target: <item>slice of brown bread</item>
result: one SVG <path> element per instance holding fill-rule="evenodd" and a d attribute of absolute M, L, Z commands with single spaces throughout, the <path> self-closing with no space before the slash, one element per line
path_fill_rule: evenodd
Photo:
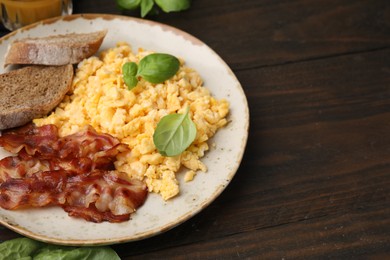
<path fill-rule="evenodd" d="M 12 64 L 26 64 L 49 65 L 56 65 L 75 64 L 91 56 L 97 52 L 101 45 L 107 32 L 106 30 L 89 33 L 84 33 L 78 34 L 74 33 L 36 38 L 26 38 L 14 41 L 9 48 L 5 58 L 5 66 Z"/>
<path fill-rule="evenodd" d="M 71 87 L 74 73 L 73 67 L 71 64 L 62 66 L 29 66 L 11 71 L 0 75 L 0 130 L 20 126 L 30 122 L 32 119 L 46 115 L 59 104 Z"/>

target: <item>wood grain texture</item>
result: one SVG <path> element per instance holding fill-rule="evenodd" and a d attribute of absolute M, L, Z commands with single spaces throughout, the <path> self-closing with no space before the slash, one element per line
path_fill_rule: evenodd
<path fill-rule="evenodd" d="M 235 69 L 246 69 L 261 66 L 266 66 L 335 55 L 342 53 L 381 48 L 388 46 L 390 42 L 389 20 L 390 4 L 383 1 L 354 1 L 322 0 L 313 2 L 305 0 L 289 1 L 275 1 L 271 0 L 265 1 L 252 0 L 242 1 L 231 0 L 219 2 L 214 0 L 206 6 L 196 6 L 202 4 L 194 0 L 194 10 L 188 14 L 189 19 L 174 25 L 191 32 L 203 40 L 219 53 Z M 170 16 L 164 16 L 161 21 L 169 23 L 175 18 Z"/>
<path fill-rule="evenodd" d="M 188 11 L 168 14 L 161 13 L 149 19 L 175 26 L 199 38 L 215 50 L 231 67 L 241 83 L 248 99 L 251 117 L 248 145 L 241 166 L 232 182 L 217 200 L 203 211 L 185 223 L 163 234 L 141 241 L 112 246 L 123 259 L 282 259 L 385 259 L 390 257 L 390 46 L 390 2 L 385 0 L 370 1 L 366 0 L 248 0 L 244 1 L 228 0 L 195 0 Z M 74 1 L 76 13 L 106 13 L 139 16 L 138 11 L 120 11 L 114 1 Z M 6 240 L 19 235 L 0 227 L 0 240 Z"/>
<path fill-rule="evenodd" d="M 253 259 L 316 259 L 335 258 L 340 259 L 372 256 L 379 257 L 388 257 L 388 245 L 390 241 L 388 235 L 389 229 L 382 229 L 390 224 L 390 219 L 383 219 L 383 214 L 390 214 L 390 209 L 379 209 L 377 210 L 366 210 L 337 215 L 327 216 L 280 225 L 269 228 L 233 234 L 233 235 L 204 240 L 194 243 L 183 244 L 179 246 L 168 247 L 158 250 L 145 251 L 142 255 L 134 256 L 128 259 L 159 259 L 160 257 L 172 259 Z"/>
<path fill-rule="evenodd" d="M 233 69 L 247 69 L 262 66 L 267 66 L 336 55 L 343 53 L 353 53 L 366 50 L 373 50 L 390 46 L 390 5 L 389 1 L 351 0 L 318 0 L 314 2 L 309 0 L 247 0 L 243 1 L 231 0 L 220 0 L 216 1 L 196 0 L 188 11 L 168 14 L 162 13 L 147 18 L 177 27 L 190 33 L 202 40 L 219 53 Z M 116 8 L 115 1 L 75 1 L 75 12 L 101 12 L 138 16 L 140 11 L 121 11 Z"/>

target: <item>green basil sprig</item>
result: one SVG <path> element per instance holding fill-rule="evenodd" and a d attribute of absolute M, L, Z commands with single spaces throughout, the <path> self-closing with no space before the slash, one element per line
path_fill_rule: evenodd
<path fill-rule="evenodd" d="M 140 5 L 141 1 L 142 0 L 117 0 L 117 4 L 121 7 L 125 9 L 127 9 L 131 10 L 135 9 Z"/>
<path fill-rule="evenodd" d="M 137 74 L 142 77 L 147 81 L 154 83 L 161 83 L 175 75 L 178 70 L 179 70 L 180 64 L 179 60 L 175 57 L 169 54 L 158 53 L 154 53 L 146 56 L 140 61 Z"/>
<path fill-rule="evenodd" d="M 152 0 L 142 0 L 140 5 L 141 13 L 141 17 L 145 17 L 146 15 L 152 11 L 154 5 L 154 1 Z"/>
<path fill-rule="evenodd" d="M 170 157 L 175 156 L 180 154 L 188 148 L 194 140 L 197 132 L 195 124 L 189 117 L 189 107 L 187 107 L 184 114 L 171 114 L 163 117 L 158 123 L 153 136 L 153 140 L 156 147 L 158 151 L 161 155 Z"/>
<path fill-rule="evenodd" d="M 130 90 L 136 86 L 138 82 L 138 77 L 143 77 L 146 81 L 157 84 L 157 83 L 161 83 L 175 75 L 178 70 L 179 70 L 180 64 L 179 60 L 175 57 L 169 54 L 161 53 L 154 53 L 144 57 L 140 60 L 139 65 L 133 62 L 128 62 L 123 65 L 122 70 L 123 77 L 124 81 L 128 88 Z"/>
<path fill-rule="evenodd" d="M 158 9 L 157 6 L 166 13 L 171 12 L 176 12 L 185 10 L 190 7 L 191 1 L 189 0 L 117 0 L 117 4 L 123 9 L 132 10 L 139 8 L 141 9 L 141 16 L 144 17 L 149 14 L 158 13 Z"/>
<path fill-rule="evenodd" d="M 138 81 L 137 76 L 136 78 L 138 68 L 136 63 L 132 62 L 128 62 L 124 64 L 122 68 L 122 71 L 124 82 L 128 87 L 129 89 L 134 87 L 137 85 Z"/>
<path fill-rule="evenodd" d="M 189 8 L 190 6 L 190 1 L 188 0 L 155 0 L 156 4 L 165 12 L 172 12 L 185 10 Z"/>

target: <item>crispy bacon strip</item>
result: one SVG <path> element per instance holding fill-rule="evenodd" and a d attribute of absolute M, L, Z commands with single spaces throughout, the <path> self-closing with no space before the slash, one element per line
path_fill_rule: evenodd
<path fill-rule="evenodd" d="M 44 159 L 58 158 L 63 159 L 69 159 L 87 157 L 98 163 L 106 163 L 106 156 L 114 157 L 121 151 L 125 151 L 129 147 L 120 143 L 119 140 L 107 134 L 98 134 L 91 126 L 87 126 L 84 130 L 61 138 L 58 135 L 58 128 L 54 125 L 45 125 L 37 128 L 34 124 L 29 124 L 23 127 L 4 131 L 0 137 L 0 146 L 12 153 L 16 153 L 23 151 L 27 154 L 33 156 L 38 156 Z"/>
<path fill-rule="evenodd" d="M 147 189 L 145 184 L 140 181 L 128 178 L 126 174 L 115 171 L 108 171 L 104 172 L 94 171 L 89 174 L 73 176 L 69 180 L 66 188 L 67 192 L 67 203 L 62 207 L 72 216 L 76 216 L 81 217 L 89 221 L 98 222 L 104 221 L 119 222 L 129 219 L 131 213 L 143 204 L 147 196 Z"/>
<path fill-rule="evenodd" d="M 58 136 L 58 128 L 54 125 L 46 125 L 41 127 L 37 127 L 33 124 L 28 124 L 22 127 L 6 130 L 3 131 L 0 137 L 0 146 L 6 150 L 10 152 L 15 154 L 19 152 L 24 148 L 28 154 L 33 155 L 36 153 L 43 154 L 53 154 L 54 156 L 55 151 L 59 149 L 57 145 L 59 137 Z"/>
<path fill-rule="evenodd" d="M 38 127 L 30 124 L 21 128 L 4 131 L 0 139 L 0 143 L 6 150 L 18 154 L 0 160 L 0 207 L 7 209 L 17 209 L 27 207 L 41 207 L 49 205 L 60 205 L 71 216 L 80 217 L 89 221 L 98 222 L 106 221 L 117 222 L 128 220 L 131 214 L 146 201 L 147 193 L 146 185 L 141 181 L 129 179 L 126 174 L 114 171 L 114 161 L 118 153 L 127 151 L 128 147 L 112 136 L 105 134 L 99 134 L 90 126 L 80 132 L 62 138 L 58 137 L 58 129 L 53 125 Z"/>
<path fill-rule="evenodd" d="M 52 125 L 47 125 L 40 127 L 35 127 L 32 123 L 23 127 L 6 131 L 0 137 L 0 145 L 9 152 L 18 153 L 18 156 L 12 158 L 8 157 L 0 161 L 0 183 L 11 177 L 16 178 L 28 176 L 33 172 L 41 171 L 66 170 L 81 173 L 89 172 L 95 169 L 114 170 L 114 162 L 118 153 L 128 150 L 128 148 L 125 144 L 121 144 L 116 138 L 106 134 L 98 134 L 92 127 L 88 126 L 83 131 L 61 138 L 58 137 L 58 130 L 56 126 Z"/>
<path fill-rule="evenodd" d="M 43 162 L 39 160 L 24 160 L 19 156 L 10 156 L 0 160 L 0 183 L 1 183 L 11 178 L 20 178 L 25 176 L 30 175 L 40 170 L 47 170 L 48 166 Z"/>
<path fill-rule="evenodd" d="M 7 209 L 15 209 L 27 207 L 41 207 L 49 205 L 61 204 L 60 200 L 62 204 L 66 201 L 63 198 L 69 172 L 63 171 L 48 171 L 46 172 L 41 172 L 34 174 L 30 177 L 22 178 L 11 178 L 4 182 L 0 186 L 0 207 Z"/>
<path fill-rule="evenodd" d="M 72 206 L 65 206 L 63 207 L 66 212 L 68 212 L 69 216 L 75 217 L 82 218 L 88 221 L 98 223 L 105 221 L 110 221 L 108 222 L 116 223 L 123 222 L 129 220 L 130 214 L 119 215 L 115 215 L 110 212 L 99 212 L 92 204 L 89 208 L 85 208 Z"/>
<path fill-rule="evenodd" d="M 49 171 L 64 170 L 79 174 L 89 172 L 97 168 L 104 170 L 113 170 L 114 168 L 112 161 L 108 160 L 106 164 L 101 164 L 97 167 L 95 163 L 90 159 L 85 157 L 66 160 L 62 160 L 58 158 L 46 159 L 41 159 L 37 157 L 28 156 L 24 155 L 18 155 L 16 156 L 11 156 L 4 158 L 0 161 L 0 183 L 4 182 L 10 178 L 16 178 L 31 177 L 35 173 L 42 171 Z"/>
<path fill-rule="evenodd" d="M 103 171 L 97 170 L 85 174 L 77 175 L 71 174 L 67 171 L 60 170 L 58 171 L 49 171 L 36 173 L 30 177 L 22 178 L 12 178 L 4 182 L 0 187 L 0 207 L 7 209 L 17 209 L 27 207 L 41 207 L 51 205 L 58 205 L 63 207 L 66 212 L 71 216 L 80 217 L 89 221 L 98 222 L 106 221 L 115 222 L 120 222 L 128 220 L 133 212 L 145 202 L 147 195 L 147 190 L 146 186 L 143 182 L 129 179 L 126 174 L 115 171 Z"/>

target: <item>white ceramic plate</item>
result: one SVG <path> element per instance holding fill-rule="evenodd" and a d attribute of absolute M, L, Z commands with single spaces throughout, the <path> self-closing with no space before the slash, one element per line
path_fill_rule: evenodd
<path fill-rule="evenodd" d="M 69 217 L 60 207 L 11 211 L 0 209 L 0 223 L 21 234 L 42 241 L 59 244 L 74 245 L 99 245 L 133 241 L 146 238 L 168 230 L 190 218 L 210 204 L 225 188 L 232 179 L 236 172 L 242 159 L 247 140 L 249 123 L 249 114 L 246 97 L 237 79 L 225 62 L 212 50 L 201 41 L 184 32 L 169 26 L 145 20 L 121 16 L 109 15 L 95 15 L 89 14 L 50 19 L 18 30 L 0 39 L 0 73 L 4 72 L 4 56 L 10 43 L 16 39 L 28 37 L 35 37 L 76 32 L 82 33 L 108 29 L 108 33 L 100 49 L 105 49 L 113 46 L 119 41 L 125 41 L 131 44 L 135 51 L 139 47 L 160 52 L 166 52 L 184 58 L 187 65 L 197 70 L 203 79 L 205 85 L 217 99 L 225 98 L 230 102 L 231 108 L 229 117 L 231 121 L 226 128 L 219 130 L 212 141 L 216 143 L 216 147 L 211 149 L 202 160 L 208 167 L 208 173 L 198 173 L 193 182 L 185 183 L 183 179 L 183 174 L 178 174 L 181 190 L 180 196 L 165 202 L 158 195 L 150 194 L 145 204 L 133 215 L 130 221 L 118 224 L 106 223 L 97 224 Z M 6 156 L 5 152 L 1 149 L 0 158 Z"/>

